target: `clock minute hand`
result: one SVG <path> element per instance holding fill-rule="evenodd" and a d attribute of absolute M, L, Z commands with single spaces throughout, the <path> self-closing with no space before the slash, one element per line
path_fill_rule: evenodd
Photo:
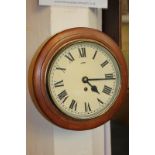
<path fill-rule="evenodd" d="M 107 80 L 115 80 L 116 78 L 111 77 L 108 77 L 104 78 L 88 78 L 88 81 L 94 81 Z"/>

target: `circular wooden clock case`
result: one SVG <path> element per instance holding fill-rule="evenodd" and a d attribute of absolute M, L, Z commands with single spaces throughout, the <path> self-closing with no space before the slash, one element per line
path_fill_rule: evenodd
<path fill-rule="evenodd" d="M 72 28 L 59 33 L 49 39 L 40 51 L 35 61 L 32 76 L 32 87 L 37 106 L 47 119 L 60 127 L 73 130 L 83 130 L 95 128 L 103 124 L 112 118 L 113 114 L 117 112 L 123 102 L 124 97 L 126 96 L 127 84 L 127 70 L 125 62 L 121 52 L 119 48 L 113 40 L 103 33 L 97 30 L 88 28 Z"/>

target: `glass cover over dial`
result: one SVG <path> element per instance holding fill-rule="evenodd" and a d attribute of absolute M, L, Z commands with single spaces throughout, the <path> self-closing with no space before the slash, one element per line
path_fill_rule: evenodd
<path fill-rule="evenodd" d="M 47 72 L 47 88 L 50 98 L 54 103 L 60 111 L 67 115 L 77 119 L 88 119 L 97 117 L 105 113 L 112 106 L 118 95 L 120 90 L 121 84 L 121 75 L 118 64 L 114 57 L 109 50 L 102 45 L 96 42 L 90 41 L 76 41 L 69 44 L 62 48 L 52 59 L 49 65 Z"/>

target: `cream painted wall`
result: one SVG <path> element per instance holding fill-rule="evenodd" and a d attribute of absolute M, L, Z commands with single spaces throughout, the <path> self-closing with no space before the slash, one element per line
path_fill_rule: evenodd
<path fill-rule="evenodd" d="M 111 155 L 110 144 L 110 134 L 109 123 L 95 129 L 87 131 L 73 131 L 62 129 L 54 125 L 46 120 L 36 109 L 31 99 L 29 92 L 27 87 L 27 155 Z M 82 8 L 60 7 L 56 7 L 38 6 L 38 0 L 27 0 L 27 62 L 27 72 L 33 56 L 40 46 L 44 42 L 52 35 L 67 28 L 75 27 L 79 26 L 96 28 L 97 29 L 101 29 L 101 10 L 95 9 Z"/>

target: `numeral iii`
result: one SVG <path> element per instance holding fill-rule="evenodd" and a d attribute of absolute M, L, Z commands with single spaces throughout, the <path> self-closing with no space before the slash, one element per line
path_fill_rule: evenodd
<path fill-rule="evenodd" d="M 112 88 L 108 86 L 105 85 L 102 92 L 108 95 L 110 95 L 110 94 L 112 90 Z"/>

